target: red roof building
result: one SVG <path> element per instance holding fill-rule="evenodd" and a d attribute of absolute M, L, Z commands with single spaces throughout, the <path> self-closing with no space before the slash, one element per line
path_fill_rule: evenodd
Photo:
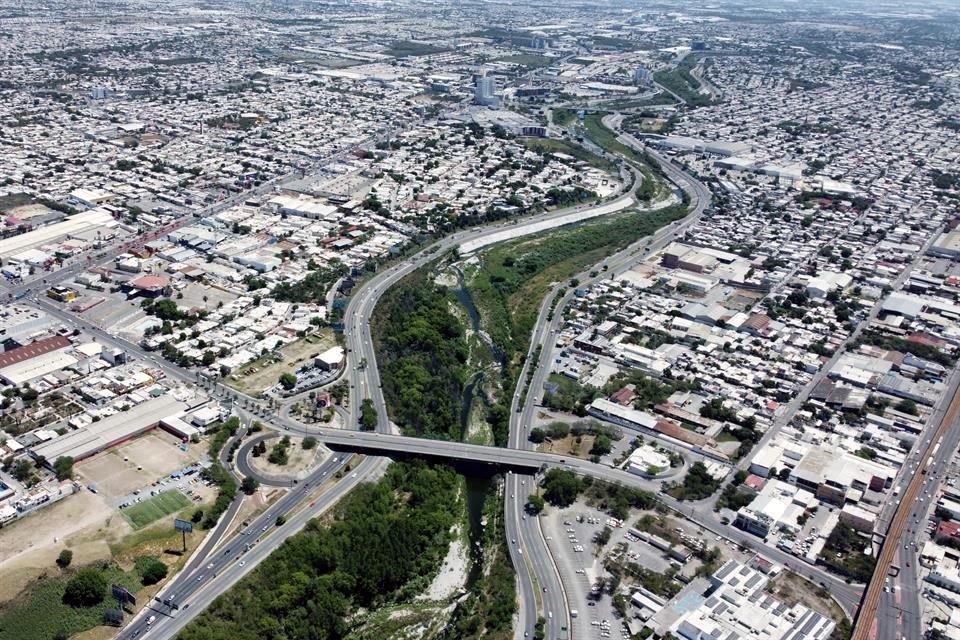
<path fill-rule="evenodd" d="M 58 335 L 42 339 L 27 345 L 10 350 L 0 354 L 0 369 L 64 348 L 71 345 L 70 340 L 63 336 Z"/>
<path fill-rule="evenodd" d="M 956 540 L 960 540 L 960 523 L 951 521 L 942 520 L 937 527 L 935 537 L 936 539 L 947 538 Z"/>
<path fill-rule="evenodd" d="M 166 276 L 154 275 L 145 275 L 130 282 L 130 286 L 145 292 L 153 293 L 157 293 L 161 291 L 169 285 L 169 280 Z"/>

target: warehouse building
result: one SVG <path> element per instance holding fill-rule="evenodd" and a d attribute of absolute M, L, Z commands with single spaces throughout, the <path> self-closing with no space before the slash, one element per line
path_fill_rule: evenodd
<path fill-rule="evenodd" d="M 188 406 L 169 395 L 164 395 L 135 406 L 127 411 L 122 411 L 96 422 L 86 425 L 32 448 L 33 457 L 42 458 L 51 464 L 61 457 L 72 457 L 75 461 L 83 459 L 140 435 L 161 424 L 165 417 L 182 412 Z"/>
<path fill-rule="evenodd" d="M 801 604 L 789 605 L 773 597 L 768 591 L 769 577 L 759 571 L 731 559 L 717 571 L 702 588 L 693 589 L 671 602 L 648 622 L 648 626 L 661 636 L 671 633 L 676 637 L 686 640 L 701 640 L 707 638 L 753 640 L 828 640 L 836 624 L 831 619 Z"/>
<path fill-rule="evenodd" d="M 21 254 L 28 255 L 29 250 L 67 238 L 75 238 L 86 239 L 94 237 L 99 230 L 103 239 L 107 239 L 113 235 L 113 229 L 119 224 L 109 212 L 99 209 L 93 209 L 72 216 L 62 222 L 44 226 L 32 231 L 0 240 L 0 263 L 5 264 L 9 261 L 21 261 L 16 257 Z"/>

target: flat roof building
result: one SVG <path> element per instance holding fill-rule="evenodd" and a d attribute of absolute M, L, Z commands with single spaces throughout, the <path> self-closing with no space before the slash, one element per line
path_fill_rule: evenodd
<path fill-rule="evenodd" d="M 81 427 L 33 448 L 32 452 L 34 456 L 43 458 L 51 464 L 61 457 L 71 457 L 75 460 L 81 460 L 143 433 L 155 427 L 166 417 L 184 410 L 187 406 L 170 395 L 164 395 L 135 406 L 127 411 L 122 411 L 97 422 Z"/>

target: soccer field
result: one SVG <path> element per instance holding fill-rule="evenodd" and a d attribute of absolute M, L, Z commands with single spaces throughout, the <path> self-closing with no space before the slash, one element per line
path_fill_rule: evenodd
<path fill-rule="evenodd" d="M 148 499 L 143 502 L 122 510 L 124 516 L 134 528 L 142 528 L 165 516 L 176 512 L 190 505 L 191 501 L 182 493 L 177 490 L 170 490 Z"/>

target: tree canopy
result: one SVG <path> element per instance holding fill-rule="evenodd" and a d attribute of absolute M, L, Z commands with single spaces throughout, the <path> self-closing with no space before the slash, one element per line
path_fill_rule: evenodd
<path fill-rule="evenodd" d="M 377 308 L 374 320 L 383 390 L 392 417 L 406 434 L 447 439 L 460 439 L 460 412 L 468 351 L 461 322 L 450 312 L 447 292 L 429 281 L 415 280 L 390 288 Z"/>
<path fill-rule="evenodd" d="M 107 583 L 101 572 L 93 568 L 85 568 L 79 570 L 67 583 L 63 597 L 64 603 L 77 607 L 88 607 L 100 603 L 106 595 Z"/>
<path fill-rule="evenodd" d="M 179 635 L 182 640 L 340 639 L 351 630 L 346 619 L 355 608 L 372 606 L 400 595 L 406 585 L 424 585 L 417 578 L 429 579 L 438 569 L 449 545 L 451 528 L 457 520 L 460 480 L 450 468 L 417 462 L 391 464 L 384 478 L 375 484 L 362 484 L 349 494 L 336 509 L 331 520 L 311 520 L 302 532 L 291 537 L 240 583 L 219 598 Z"/>

